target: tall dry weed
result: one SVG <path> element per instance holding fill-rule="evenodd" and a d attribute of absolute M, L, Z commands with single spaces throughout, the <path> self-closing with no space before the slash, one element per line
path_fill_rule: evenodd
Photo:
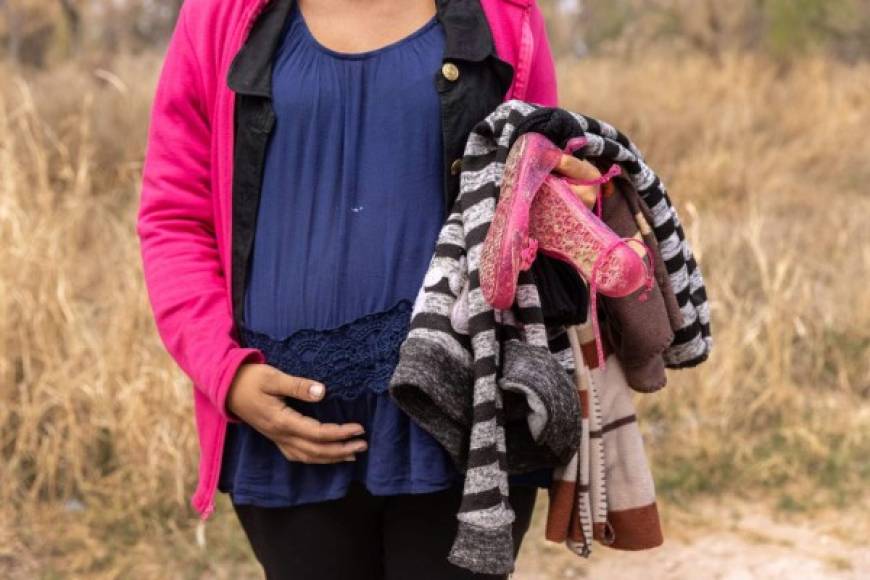
<path fill-rule="evenodd" d="M 71 575 L 117 574 L 135 564 L 166 571 L 165 553 L 158 555 L 154 548 L 170 549 L 175 534 L 191 526 L 187 504 L 196 463 L 196 445 L 192 427 L 189 384 L 170 362 L 156 337 L 140 270 L 135 218 L 141 160 L 157 61 L 118 60 L 118 74 L 72 66 L 28 81 L 18 77 L 0 94 L 0 341 L 0 444 L 3 465 L 0 486 L 0 527 L 15 540 L 13 552 L 0 554 L 0 576 L 5 577 L 3 563 L 9 560 L 12 572 L 28 577 L 37 564 Z"/>
<path fill-rule="evenodd" d="M 559 66 L 563 106 L 608 120 L 632 136 L 671 189 L 708 282 L 716 346 L 711 360 L 697 370 L 675 372 L 663 393 L 637 398 L 659 488 L 668 498 L 682 500 L 700 492 L 771 492 L 785 507 L 804 508 L 821 499 L 848 501 L 870 481 L 866 458 L 870 449 L 870 296 L 866 288 L 870 266 L 869 146 L 865 129 L 870 126 L 870 69 L 808 59 L 786 71 L 758 57 L 731 54 L 717 64 L 700 57 L 675 60 L 652 53 L 636 61 L 592 60 Z M 148 108 L 159 60 L 119 58 L 108 71 L 72 65 L 26 80 L 7 70 L 11 82 L 0 89 L 0 475 L 0 576 L 147 577 L 229 576 L 251 569 L 242 539 L 223 502 L 208 529 L 209 554 L 200 549 L 203 540 L 187 502 L 194 485 L 196 456 L 189 383 L 163 351 L 153 325 L 141 277 L 134 219 Z"/>

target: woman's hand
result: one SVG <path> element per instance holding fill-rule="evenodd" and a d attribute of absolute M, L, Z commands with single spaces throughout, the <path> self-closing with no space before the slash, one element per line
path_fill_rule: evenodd
<path fill-rule="evenodd" d="M 303 415 L 286 404 L 281 398 L 289 397 L 312 402 L 322 399 L 326 388 L 321 384 L 306 378 L 286 374 L 275 367 L 265 363 L 248 363 L 240 366 L 227 395 L 227 409 L 240 419 L 276 443 L 286 459 L 311 463 L 332 463 L 355 460 L 354 453 L 368 449 L 365 440 L 344 440 L 364 433 L 363 427 L 358 423 L 337 424 L 333 423 L 321 423 L 311 417 Z"/>
<path fill-rule="evenodd" d="M 568 177 L 588 181 L 600 178 L 602 175 L 598 169 L 592 164 L 587 161 L 578 158 L 571 154 L 563 154 L 558 165 L 553 171 Z M 595 205 L 599 186 L 594 185 L 590 186 L 582 185 L 570 185 L 570 187 L 584 204 L 591 209 Z"/>

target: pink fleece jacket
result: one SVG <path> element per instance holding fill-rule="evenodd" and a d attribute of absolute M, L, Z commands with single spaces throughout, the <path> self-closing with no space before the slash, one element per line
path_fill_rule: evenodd
<path fill-rule="evenodd" d="M 227 424 L 232 419 L 225 410 L 225 398 L 239 365 L 249 362 L 265 362 L 264 354 L 256 348 L 241 348 L 233 321 L 230 297 L 234 97 L 226 82 L 229 66 L 246 39 L 255 18 L 270 0 L 185 0 L 165 55 L 152 108 L 142 180 L 137 226 L 146 287 L 159 336 L 170 356 L 193 383 L 195 416 L 200 447 L 199 480 L 191 503 L 204 520 L 213 510 Z M 542 14 L 535 0 L 480 0 L 493 34 L 497 55 L 515 67 L 514 83 L 506 96 L 553 106 L 558 103 L 555 71 Z"/>

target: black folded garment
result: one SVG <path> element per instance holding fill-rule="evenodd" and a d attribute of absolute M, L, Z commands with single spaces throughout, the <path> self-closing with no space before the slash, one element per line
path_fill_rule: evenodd
<path fill-rule="evenodd" d="M 531 270 L 538 288 L 545 323 L 548 327 L 578 325 L 586 321 L 589 299 L 588 288 L 586 284 L 573 267 L 562 261 L 539 252 L 532 263 Z"/>

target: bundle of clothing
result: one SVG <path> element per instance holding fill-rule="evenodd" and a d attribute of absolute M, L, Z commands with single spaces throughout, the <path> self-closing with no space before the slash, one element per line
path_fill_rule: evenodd
<path fill-rule="evenodd" d="M 545 467 L 553 468 L 546 536 L 588 556 L 593 538 L 614 548 L 641 549 L 661 544 L 661 530 L 655 504 L 655 493 L 629 391 L 654 392 L 666 385 L 665 369 L 691 367 L 706 360 L 712 347 L 709 310 L 703 278 L 666 189 L 631 141 L 608 124 L 565 109 L 512 100 L 501 104 L 471 131 L 464 150 L 459 194 L 442 228 L 426 275 L 414 303 L 409 332 L 401 346 L 399 360 L 388 387 L 395 402 L 443 445 L 465 477 L 457 533 L 447 559 L 457 565 L 479 573 L 502 574 L 514 571 L 508 475 Z M 589 328 L 590 311 L 583 280 L 553 258 L 539 254 L 530 269 L 520 271 L 514 304 L 508 309 L 495 309 L 482 297 L 479 269 L 481 249 L 494 214 L 507 153 L 517 138 L 527 131 L 540 132 L 561 148 L 574 137 L 586 137 L 587 144 L 573 153 L 603 169 L 617 163 L 625 176 L 614 181 L 603 201 L 602 218 L 618 235 L 642 239 L 653 250 L 656 283 L 647 300 L 603 297 L 599 304 L 607 355 L 605 368 L 597 369 Z"/>

